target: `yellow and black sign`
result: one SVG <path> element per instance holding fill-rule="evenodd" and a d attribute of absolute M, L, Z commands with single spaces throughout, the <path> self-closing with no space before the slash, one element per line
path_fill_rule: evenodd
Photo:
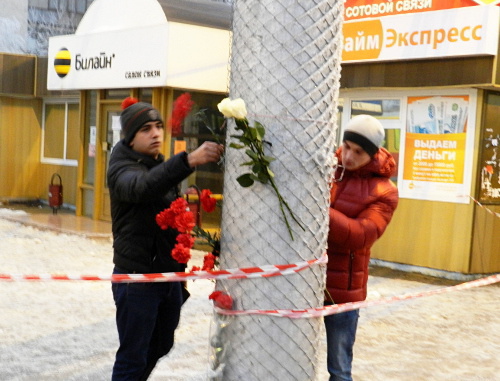
<path fill-rule="evenodd" d="M 56 55 L 54 61 L 54 67 L 57 74 L 60 78 L 64 78 L 69 72 L 71 67 L 71 55 L 67 48 L 62 48 Z"/>

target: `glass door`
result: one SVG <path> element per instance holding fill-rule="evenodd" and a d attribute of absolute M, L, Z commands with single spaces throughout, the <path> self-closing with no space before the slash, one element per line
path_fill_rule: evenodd
<path fill-rule="evenodd" d="M 109 160 L 113 147 L 120 139 L 120 132 L 121 128 L 119 119 L 120 111 L 121 113 L 120 105 L 110 104 L 106 104 L 101 107 L 100 125 L 102 125 L 100 137 L 101 143 L 99 148 L 101 149 L 101 162 L 98 181 L 99 185 L 98 189 L 100 202 L 99 203 L 100 207 L 98 213 L 99 219 L 107 221 L 111 221 L 110 207 L 109 190 L 107 184 L 106 176 L 108 168 Z"/>
<path fill-rule="evenodd" d="M 82 91 L 81 101 L 84 118 L 83 126 L 84 131 L 83 140 L 83 147 L 81 155 L 81 159 L 82 165 L 80 169 L 79 179 L 79 191 L 77 195 L 77 211 L 78 215 L 82 215 L 90 218 L 94 218 L 94 214 L 95 194 L 94 189 L 97 158 L 97 151 L 96 147 L 97 141 L 97 121 L 96 117 L 97 113 L 98 91 Z"/>

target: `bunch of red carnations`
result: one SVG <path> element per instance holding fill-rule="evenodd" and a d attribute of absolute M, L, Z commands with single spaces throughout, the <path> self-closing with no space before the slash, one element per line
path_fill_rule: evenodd
<path fill-rule="evenodd" d="M 186 264 L 191 258 L 190 251 L 194 244 L 195 240 L 194 236 L 206 239 L 214 248 L 213 252 L 206 255 L 204 259 L 204 264 L 202 270 L 212 270 L 216 264 L 216 259 L 214 254 L 218 255 L 218 249 L 219 241 L 214 239 L 214 237 L 199 227 L 195 227 L 195 221 L 194 214 L 190 211 L 188 203 L 184 198 L 179 197 L 171 203 L 170 207 L 164 210 L 156 215 L 156 223 L 164 230 L 170 228 L 174 228 L 180 233 L 176 239 L 177 242 L 174 247 L 171 254 L 173 259 L 180 263 Z M 200 195 L 200 203 L 203 210 L 209 213 L 214 211 L 216 207 L 216 199 L 212 198 L 211 190 L 203 189 Z M 193 267 L 192 271 L 200 270 L 199 268 Z M 218 246 L 216 251 L 214 246 Z"/>
<path fill-rule="evenodd" d="M 156 222 L 164 231 L 170 227 L 176 229 L 180 233 L 175 240 L 177 241 L 171 253 L 173 259 L 180 263 L 187 263 L 191 257 L 190 249 L 193 247 L 195 239 L 191 234 L 191 230 L 195 227 L 195 219 L 193 214 L 189 209 L 187 201 L 183 198 L 178 198 L 171 203 L 170 207 L 164 210 L 156 215 Z"/>

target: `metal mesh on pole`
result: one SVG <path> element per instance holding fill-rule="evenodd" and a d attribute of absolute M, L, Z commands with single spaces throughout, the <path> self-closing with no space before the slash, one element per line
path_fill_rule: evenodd
<path fill-rule="evenodd" d="M 250 121 L 257 120 L 266 127 L 265 139 L 273 145 L 268 147 L 268 154 L 278 159 L 271 164 L 278 188 L 304 227 L 304 231 L 291 219 L 294 240 L 291 239 L 282 216 L 277 198 L 271 187 L 257 183 L 249 188 L 242 188 L 235 179 L 246 171 L 241 165 L 246 159 L 241 151 L 227 148 L 222 223 L 221 268 L 230 268 L 291 263 L 320 257 L 325 252 L 328 229 L 329 184 L 332 171 L 340 71 L 343 0 L 238 0 L 234 3 L 230 98 L 243 98 L 247 106 Z M 223 380 L 314 380 L 316 376 L 316 358 L 322 319 L 292 319 L 249 315 L 231 318 L 232 322 L 219 332 L 219 341 L 224 341 Z M 234 309 L 299 309 L 322 306 L 325 275 L 324 266 L 314 266 L 295 275 L 256 279 L 217 281 L 217 288 L 227 290 L 235 301 Z M 234 126 L 229 122 L 228 136 L 235 133 Z"/>

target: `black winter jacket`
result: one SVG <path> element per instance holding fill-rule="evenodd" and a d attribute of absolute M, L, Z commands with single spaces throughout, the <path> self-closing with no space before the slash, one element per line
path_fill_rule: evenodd
<path fill-rule="evenodd" d="M 175 155 L 165 162 L 162 155 L 157 159 L 139 153 L 126 146 L 122 140 L 114 148 L 110 158 L 107 179 L 110 193 L 114 256 L 113 261 L 116 266 L 130 273 L 147 273 L 184 271 L 186 265 L 181 265 L 171 257 L 171 251 L 175 245 L 176 231 L 172 229 L 163 230 L 157 225 L 155 217 L 160 212 L 169 206 L 179 195 L 178 187 L 180 182 L 194 171 L 189 167 L 186 152 Z"/>

